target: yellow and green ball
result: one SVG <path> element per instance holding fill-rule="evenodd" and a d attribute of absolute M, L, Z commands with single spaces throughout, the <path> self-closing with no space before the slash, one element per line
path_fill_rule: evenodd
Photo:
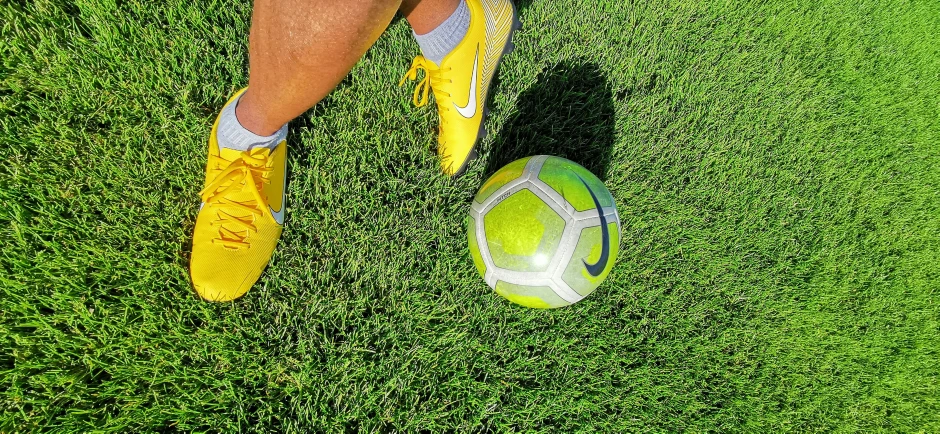
<path fill-rule="evenodd" d="M 620 222 L 612 195 L 602 182 L 588 170 L 567 159 L 543 155 L 520 159 L 503 167 L 484 183 L 471 205 L 468 227 L 468 239 L 471 256 L 482 277 L 498 294 L 520 305 L 536 308 L 555 308 L 569 305 L 579 301 L 594 291 L 608 275 L 617 257 L 620 239 Z"/>

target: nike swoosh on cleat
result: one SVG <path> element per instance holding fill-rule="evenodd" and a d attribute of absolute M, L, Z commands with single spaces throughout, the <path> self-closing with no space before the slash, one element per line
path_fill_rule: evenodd
<path fill-rule="evenodd" d="M 282 225 L 284 224 L 284 214 L 286 207 L 286 186 L 287 170 L 285 166 L 284 171 L 283 179 L 281 187 L 282 189 L 282 198 L 280 210 L 276 211 L 268 205 L 269 210 L 277 224 Z"/>
<path fill-rule="evenodd" d="M 586 182 L 580 175 L 576 175 L 588 190 L 595 204 L 600 219 L 602 234 L 602 249 L 600 257 L 594 264 L 589 264 L 584 258 L 582 261 L 588 273 L 597 278 L 606 268 L 609 260 L 609 249 L 610 238 L 607 220 L 598 199 L 593 191 Z"/>
<path fill-rule="evenodd" d="M 475 115 L 477 108 L 477 87 L 478 75 L 479 43 L 476 50 L 470 88 L 467 106 L 461 107 L 454 103 L 453 104 L 457 111 L 465 118 L 471 118 Z"/>
<path fill-rule="evenodd" d="M 284 212 L 285 208 L 283 200 L 282 201 L 281 211 L 274 211 L 269 205 L 269 209 L 274 219 L 279 225 L 283 225 L 284 221 Z"/>

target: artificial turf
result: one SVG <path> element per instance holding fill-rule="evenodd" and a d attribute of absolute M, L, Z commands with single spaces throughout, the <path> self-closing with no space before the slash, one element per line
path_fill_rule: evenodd
<path fill-rule="evenodd" d="M 451 431 L 612 432 L 940 432 L 940 2 L 914 1 L 518 1 L 524 27 L 498 73 L 481 158 L 462 179 L 450 180 L 437 172 L 434 109 L 411 107 L 411 89 L 395 86 L 418 50 L 406 22 L 398 18 L 338 89 L 290 126 L 288 223 L 272 263 L 256 286 L 237 302 L 211 305 L 196 298 L 187 277 L 189 239 L 199 202 L 208 129 L 227 96 L 247 83 L 248 3 L 208 1 L 44 1 L 0 3 L 0 432 L 434 432 Z M 600 175 L 616 198 L 624 229 L 618 264 L 600 290 L 575 306 L 546 312 L 517 307 L 495 295 L 478 276 L 467 251 L 464 223 L 470 200 L 487 175 L 511 160 L 536 153 L 570 157 Z"/>

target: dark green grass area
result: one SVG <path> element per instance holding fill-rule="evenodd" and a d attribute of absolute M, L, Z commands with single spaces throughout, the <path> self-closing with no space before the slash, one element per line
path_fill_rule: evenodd
<path fill-rule="evenodd" d="M 291 125 L 288 223 L 271 265 L 254 289 L 233 304 L 207 304 L 194 297 L 187 276 L 189 237 L 198 207 L 208 129 L 227 96 L 247 82 L 247 33 L 251 5 L 197 0 L 160 2 L 90 0 L 0 3 L 0 432 L 343 432 L 529 431 L 534 432 L 940 432 L 940 3 L 933 1 L 536 1 L 519 4 L 524 27 L 498 75 L 481 156 L 462 179 L 445 179 L 436 168 L 433 109 L 410 107 L 411 89 L 395 86 L 418 50 L 406 22 L 398 19 L 333 94 Z M 596 171 L 616 197 L 624 228 L 620 260 L 598 292 L 573 307 L 546 312 L 517 307 L 496 296 L 478 276 L 467 251 L 464 221 L 469 202 L 486 176 L 507 161 L 530 154 L 564 155 Z"/>

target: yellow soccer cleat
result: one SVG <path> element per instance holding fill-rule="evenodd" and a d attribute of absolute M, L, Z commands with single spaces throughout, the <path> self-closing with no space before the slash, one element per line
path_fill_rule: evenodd
<path fill-rule="evenodd" d="M 511 0 L 466 0 L 470 15 L 470 24 L 464 39 L 438 65 L 420 55 L 415 58 L 410 69 L 401 80 L 400 86 L 407 80 L 417 80 L 419 70 L 424 70 L 424 77 L 417 84 L 413 98 L 414 104 L 419 107 L 427 104 L 429 89 L 433 91 L 439 114 L 438 152 L 441 159 L 441 166 L 444 173 L 453 176 L 460 175 L 477 155 L 475 148 L 478 141 L 487 135 L 483 123 L 487 113 L 486 102 L 490 85 L 496 69 L 503 55 L 513 50 L 511 39 L 513 31 L 521 27 Z"/>
<path fill-rule="evenodd" d="M 190 270 L 193 285 L 200 296 L 208 301 L 230 301 L 243 295 L 258 279 L 271 257 L 281 234 L 285 211 L 286 156 L 287 142 L 282 140 L 274 149 L 258 148 L 247 151 L 219 148 L 217 139 L 218 117 L 210 133 L 205 185 L 201 192 L 202 204 L 195 223 Z M 227 104 L 231 104 L 244 90 L 232 97 Z"/>

